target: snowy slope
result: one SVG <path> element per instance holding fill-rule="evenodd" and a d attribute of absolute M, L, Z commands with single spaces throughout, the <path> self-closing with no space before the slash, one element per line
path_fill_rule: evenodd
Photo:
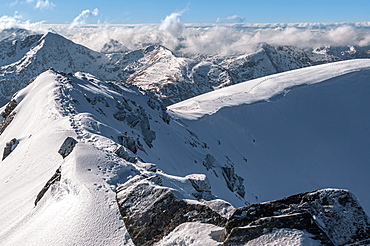
<path fill-rule="evenodd" d="M 253 80 L 216 91 L 195 97 L 167 107 L 176 114 L 188 119 L 195 119 L 203 116 L 207 114 L 212 114 L 224 107 L 237 106 L 243 104 L 250 104 L 261 101 L 265 101 L 280 94 L 287 94 L 292 87 L 309 84 L 319 83 L 341 75 L 369 69 L 370 60 L 353 60 L 333 63 L 310 67 L 269 76 Z"/>
<path fill-rule="evenodd" d="M 53 72 L 46 72 L 38 77 L 35 81 L 14 98 L 19 103 L 15 110 L 16 116 L 12 122 L 0 137 L 1 147 L 12 138 L 17 138 L 20 142 L 13 151 L 0 165 L 1 187 L 1 202 L 0 244 L 5 245 L 118 245 L 128 240 L 125 231 L 124 225 L 116 208 L 115 193 L 105 181 L 114 175 L 114 167 L 125 164 L 119 158 L 109 159 L 106 154 L 92 145 L 81 142 L 76 131 L 71 125 L 72 118 L 63 112 L 69 108 L 61 108 L 61 102 L 66 101 L 70 95 L 63 94 L 69 82 L 66 77 L 58 75 Z M 53 186 L 35 207 L 34 202 L 38 193 L 55 172 L 60 165 L 62 178 L 59 185 Z M 64 159 L 58 154 L 58 150 L 67 136 L 75 138 L 79 141 L 72 154 Z"/>
<path fill-rule="evenodd" d="M 368 164 L 370 140 L 369 123 L 370 64 L 370 60 L 354 60 L 323 65 L 301 69 L 250 81 L 199 96 L 169 107 L 172 116 L 177 118 L 190 129 L 198 134 L 199 139 L 208 143 L 210 151 L 218 163 L 230 159 L 234 164 L 236 173 L 245 179 L 246 197 L 251 202 L 270 200 L 303 191 L 326 187 L 345 188 L 356 194 L 366 211 L 370 213 L 370 199 L 367 188 L 370 184 L 368 177 L 369 168 Z"/>

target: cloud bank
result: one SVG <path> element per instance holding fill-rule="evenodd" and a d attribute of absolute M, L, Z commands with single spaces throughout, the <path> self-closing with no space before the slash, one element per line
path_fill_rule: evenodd
<path fill-rule="evenodd" d="M 101 27 L 97 29 L 82 29 L 78 32 L 66 34 L 72 39 L 93 49 L 98 50 L 102 47 L 104 43 L 111 39 L 115 39 L 130 49 L 135 49 L 143 47 L 149 44 L 161 44 L 174 51 L 181 54 L 207 54 L 211 55 L 218 54 L 240 54 L 255 51 L 260 43 L 268 43 L 274 45 L 289 45 L 304 48 L 315 48 L 325 46 L 345 46 L 349 45 L 360 46 L 370 46 L 370 27 L 369 23 L 313 24 L 297 24 L 285 25 L 272 24 L 250 25 L 246 24 L 234 25 L 224 25 L 218 24 L 197 26 L 195 25 L 185 25 L 180 22 L 177 15 L 173 15 L 166 19 L 159 25 L 113 26 Z"/>
<path fill-rule="evenodd" d="M 246 23 L 232 24 L 227 23 L 205 24 L 184 24 L 181 20 L 182 12 L 173 13 L 167 16 L 160 24 L 144 25 L 96 25 L 92 27 L 83 26 L 89 17 L 98 15 L 98 9 L 82 11 L 69 25 L 48 25 L 41 23 L 31 23 L 27 21 L 23 21 L 21 16 L 0 16 L 0 30 L 10 28 L 23 28 L 35 31 L 46 31 L 50 28 L 76 42 L 98 51 L 102 48 L 104 44 L 113 39 L 118 41 L 125 46 L 132 50 L 144 47 L 151 44 L 161 44 L 179 54 L 198 54 L 213 55 L 217 54 L 224 55 L 249 53 L 256 51 L 260 43 L 266 43 L 274 45 L 289 45 L 304 48 L 315 48 L 325 46 L 345 46 L 349 45 L 360 46 L 370 46 L 370 22 L 327 24 L 323 23 L 269 24 L 250 24 Z M 237 19 L 237 16 L 229 18 Z"/>

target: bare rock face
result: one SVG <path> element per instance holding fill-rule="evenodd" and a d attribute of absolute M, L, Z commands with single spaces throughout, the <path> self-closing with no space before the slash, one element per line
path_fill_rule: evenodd
<path fill-rule="evenodd" d="M 132 163 L 136 163 L 138 161 L 137 157 L 131 155 L 129 151 L 123 146 L 122 147 L 121 145 L 117 147 L 114 151 L 114 153 L 118 155 L 120 157 Z"/>
<path fill-rule="evenodd" d="M 77 141 L 71 137 L 67 137 L 60 148 L 58 152 L 63 158 L 63 159 L 69 155 L 73 150 L 75 146 L 77 143 Z"/>
<path fill-rule="evenodd" d="M 244 179 L 235 173 L 235 171 L 234 166 L 224 166 L 226 167 L 222 167 L 222 174 L 225 180 L 228 187 L 231 191 L 235 192 L 242 197 L 246 196 L 245 195 L 245 188 L 243 184 Z"/>
<path fill-rule="evenodd" d="M 152 130 L 150 128 L 149 116 L 148 115 L 143 107 L 136 105 L 136 103 L 132 101 L 131 102 L 132 105 L 136 107 L 134 111 L 128 103 L 128 100 L 116 104 L 116 107 L 120 110 L 113 115 L 116 120 L 125 122 L 129 127 L 137 129 L 141 131 L 144 140 L 147 145 L 151 148 L 153 147 L 152 143 L 156 138 L 156 133 Z M 133 149 L 132 152 L 136 153 Z"/>
<path fill-rule="evenodd" d="M 125 148 L 129 149 L 132 153 L 136 154 L 138 149 L 142 148 L 141 147 L 141 145 L 138 139 L 135 140 L 133 137 L 126 135 L 128 134 L 123 134 L 122 136 L 118 136 L 118 140 L 120 144 L 124 146 Z"/>
<path fill-rule="evenodd" d="M 211 186 L 208 179 L 207 179 L 206 175 L 202 174 L 191 174 L 184 177 L 188 179 L 196 191 L 196 193 L 191 194 L 198 199 L 210 200 L 215 199 L 215 197 L 211 192 Z"/>
<path fill-rule="evenodd" d="M 18 140 L 15 138 L 14 137 L 11 141 L 7 142 L 5 148 L 4 146 L 3 156 L 2 160 L 4 160 L 14 149 L 17 145 L 18 144 Z"/>
<path fill-rule="evenodd" d="M 280 216 L 276 216 L 261 218 L 257 220 L 252 222 L 247 226 L 243 227 L 239 227 L 233 228 L 224 243 L 224 245 L 242 245 L 241 242 L 247 242 L 254 239 L 259 237 L 264 234 L 270 233 L 277 229 L 287 228 L 291 229 L 302 230 L 306 231 L 312 235 L 314 235 L 312 239 L 320 241 L 324 245 L 334 245 L 327 236 L 318 225 L 314 223 L 311 214 L 307 212 L 302 212 Z"/>
<path fill-rule="evenodd" d="M 215 157 L 209 154 L 208 153 L 205 157 L 204 162 L 203 160 L 203 164 L 206 168 L 208 170 L 212 169 L 214 166 L 215 161 L 216 161 Z"/>
<path fill-rule="evenodd" d="M 3 118 L 0 122 L 0 134 L 2 134 L 6 128 L 12 121 L 14 119 L 15 113 L 14 109 L 15 109 L 18 104 L 13 98 L 12 101 L 11 99 L 5 108 L 5 109 L 1 114 L 1 115 Z"/>
<path fill-rule="evenodd" d="M 197 222 L 208 223 L 220 226 L 225 226 L 226 219 L 205 205 L 197 202 L 189 203 L 182 199 L 178 192 L 170 188 L 161 186 L 163 181 L 160 176 L 155 175 L 150 177 L 141 176 L 137 176 L 117 188 L 117 202 L 126 227 L 131 238 L 136 245 L 151 245 L 164 237 L 181 224 L 187 222 Z"/>
<path fill-rule="evenodd" d="M 60 181 L 61 179 L 61 165 L 56 171 L 52 177 L 50 178 L 42 189 L 38 194 L 34 203 L 35 205 L 36 207 L 38 203 L 42 198 L 50 187 L 55 183 Z"/>
<path fill-rule="evenodd" d="M 370 223 L 369 219 L 355 197 L 349 192 L 345 190 L 335 189 L 325 189 L 312 192 L 308 192 L 290 196 L 279 200 L 263 203 L 250 205 L 236 209 L 226 224 L 224 232 L 221 238 L 225 245 L 238 245 L 247 242 L 275 229 L 286 228 L 305 230 L 313 235 L 313 239 L 318 240 L 324 245 L 345 245 L 354 243 L 358 243 L 370 240 Z"/>

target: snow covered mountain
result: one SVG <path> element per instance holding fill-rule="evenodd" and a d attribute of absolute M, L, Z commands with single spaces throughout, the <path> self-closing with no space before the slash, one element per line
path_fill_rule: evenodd
<path fill-rule="evenodd" d="M 3 110 L 0 126 L 0 146 L 4 146 L 4 153 L 0 168 L 0 244 L 9 245 L 149 245 L 174 245 L 178 244 L 219 245 L 222 239 L 226 245 L 244 244 L 257 245 L 287 241 L 292 245 L 341 245 L 369 240 L 370 224 L 368 216 L 370 209 L 368 169 L 370 138 L 369 123 L 370 60 L 351 60 L 299 69 L 245 82 L 212 92 L 166 107 L 150 93 L 129 83 L 106 81 L 84 71 L 71 74 L 50 69 L 37 76 L 27 87 L 15 94 Z M 165 59 L 172 65 L 179 61 L 160 46 L 154 46 L 148 52 L 136 51 L 138 66 L 149 62 L 148 58 Z M 154 56 L 156 50 L 163 52 L 166 56 Z M 342 189 L 348 189 L 358 197 L 359 202 L 353 195 Z M 282 200 L 267 202 L 285 196 L 290 196 Z M 325 188 L 337 188 L 309 192 Z"/>
<path fill-rule="evenodd" d="M 288 46 L 274 46 L 266 44 L 261 44 L 257 52 L 230 56 L 183 56 L 174 53 L 163 46 L 154 44 L 139 50 L 130 51 L 116 40 L 111 40 L 103 46 L 100 52 L 94 51 L 73 42 L 56 33 L 36 34 L 26 30 L 11 29 L 0 32 L 0 105 L 4 105 L 16 91 L 24 87 L 33 78 L 50 67 L 67 73 L 86 72 L 108 81 L 120 81 L 138 86 L 145 91 L 151 92 L 167 106 L 201 94 L 256 78 L 313 65 L 341 60 L 356 58 L 369 58 L 369 53 L 367 47 L 328 47 L 306 50 Z"/>

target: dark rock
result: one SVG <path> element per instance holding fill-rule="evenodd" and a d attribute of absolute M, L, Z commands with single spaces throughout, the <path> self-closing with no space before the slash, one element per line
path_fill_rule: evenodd
<path fill-rule="evenodd" d="M 36 200 L 35 201 L 35 206 L 36 206 L 38 202 L 39 202 L 50 187 L 52 185 L 56 182 L 61 180 L 61 165 L 56 171 L 54 175 L 50 178 L 42 189 L 37 196 Z"/>
<path fill-rule="evenodd" d="M 211 200 L 215 199 L 215 197 L 211 192 L 211 186 L 208 179 L 207 179 L 206 175 L 202 174 L 190 174 L 192 175 L 188 175 L 184 178 L 187 178 L 190 182 L 194 188 L 197 192 L 192 194 L 194 197 L 198 199 Z"/>
<path fill-rule="evenodd" d="M 114 153 L 118 155 L 120 157 L 132 163 L 136 163 L 138 160 L 138 158 L 134 156 L 130 155 L 130 154 L 124 146 L 118 146 L 114 151 Z"/>
<path fill-rule="evenodd" d="M 14 137 L 11 141 L 7 142 L 5 147 L 4 148 L 3 156 L 2 160 L 4 160 L 14 149 L 17 145 L 18 144 L 18 140 L 15 138 Z"/>
<path fill-rule="evenodd" d="M 137 153 L 138 145 L 137 141 L 134 138 L 130 136 L 129 137 L 126 133 L 118 137 L 118 142 L 122 145 L 128 149 L 133 153 L 135 154 Z"/>
<path fill-rule="evenodd" d="M 208 223 L 220 226 L 225 225 L 226 219 L 205 205 L 200 203 L 188 203 L 179 197 L 177 192 L 169 188 L 160 186 L 162 182 L 160 177 L 155 175 L 151 177 L 137 176 L 117 188 L 117 202 L 124 222 L 129 234 L 135 245 L 151 245 L 161 239 L 173 230 L 179 225 L 186 222 L 199 222 Z"/>
<path fill-rule="evenodd" d="M 118 112 L 114 114 L 113 113 L 113 117 L 119 121 L 124 121 L 126 117 L 126 113 L 127 115 L 126 111 L 120 111 Z"/>
<path fill-rule="evenodd" d="M 85 93 L 84 95 L 85 99 L 91 104 L 94 105 L 98 105 L 96 104 L 100 103 L 106 107 L 110 107 L 109 103 L 108 102 L 105 97 L 99 96 L 95 96 L 93 99 L 89 98 Z"/>
<path fill-rule="evenodd" d="M 14 110 L 18 104 L 13 98 L 7 105 L 5 109 L 1 114 L 1 115 L 3 118 L 0 123 L 0 134 L 2 134 L 6 128 L 12 121 L 14 118 L 16 113 Z"/>
<path fill-rule="evenodd" d="M 313 218 L 310 213 L 306 212 L 297 213 L 280 216 L 275 216 L 262 218 L 252 222 L 247 226 L 243 227 L 239 227 L 233 228 L 228 236 L 224 242 L 224 245 L 240 245 L 240 242 L 247 242 L 263 235 L 263 234 L 270 233 L 276 229 L 288 228 L 300 230 L 304 230 L 313 235 L 314 235 L 313 239 L 318 240 L 324 245 L 334 245 L 320 227 L 315 223 Z"/>
<path fill-rule="evenodd" d="M 10 100 L 5 109 L 1 114 L 2 117 L 5 118 L 9 116 L 11 114 L 18 104 L 13 98 L 12 100 Z"/>
<path fill-rule="evenodd" d="M 124 121 L 129 127 L 137 129 L 142 133 L 142 136 L 146 144 L 151 148 L 153 147 L 152 143 L 156 138 L 156 133 L 152 130 L 150 128 L 149 118 L 144 109 L 140 106 L 136 105 L 137 109 L 130 112 L 125 109 L 119 111 L 113 114 L 113 117 L 119 121 Z M 132 102 L 135 106 L 136 102 L 135 105 L 133 100 Z"/>
<path fill-rule="evenodd" d="M 64 158 L 66 157 L 72 152 L 74 148 L 77 143 L 77 141 L 71 137 L 67 137 L 60 148 L 58 152 Z"/>
<path fill-rule="evenodd" d="M 147 102 L 147 104 L 150 108 L 154 110 L 161 111 L 161 116 L 160 116 L 165 123 L 169 124 L 170 122 L 170 117 L 168 113 L 167 114 L 167 109 L 163 103 L 161 101 L 150 98 Z M 151 95 L 151 93 L 146 93 L 149 94 Z M 152 96 L 154 96 L 153 94 Z"/>
<path fill-rule="evenodd" d="M 222 174 L 226 182 L 228 187 L 231 191 L 235 192 L 241 196 L 242 197 L 246 196 L 245 195 L 245 188 L 243 184 L 244 179 L 235 173 L 235 171 L 234 166 L 228 166 L 230 167 L 224 166 L 226 167 L 222 167 Z"/>
<path fill-rule="evenodd" d="M 0 123 L 0 134 L 2 134 L 10 123 L 12 122 L 16 114 L 16 112 L 13 112 L 5 118 L 2 119 Z"/>
<path fill-rule="evenodd" d="M 215 157 L 209 154 L 208 153 L 205 157 L 204 162 L 203 160 L 203 165 L 205 166 L 207 170 L 212 169 L 214 166 L 214 164 L 216 160 L 217 159 L 213 158 Z"/>
<path fill-rule="evenodd" d="M 297 194 L 279 200 L 251 205 L 236 209 L 226 224 L 224 232 L 221 238 L 228 245 L 232 245 L 236 242 L 246 242 L 263 234 L 271 231 L 275 228 L 289 228 L 293 229 L 304 230 L 314 235 L 314 239 L 320 240 L 325 245 L 343 245 L 355 243 L 370 239 L 370 222 L 367 216 L 357 200 L 352 194 L 345 190 L 335 189 L 325 189 L 316 191 Z"/>

